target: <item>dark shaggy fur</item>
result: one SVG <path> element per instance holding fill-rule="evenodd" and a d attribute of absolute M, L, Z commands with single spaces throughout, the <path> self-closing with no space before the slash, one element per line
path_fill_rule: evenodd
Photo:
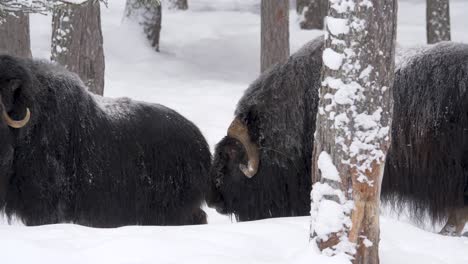
<path fill-rule="evenodd" d="M 385 201 L 390 201 L 394 206 L 401 208 L 408 202 L 411 212 L 418 217 L 428 212 L 434 221 L 445 219 L 449 210 L 468 205 L 468 112 L 468 45 L 446 42 L 414 51 L 411 56 L 406 56 L 397 69 L 394 90 L 394 114 L 392 134 L 392 145 L 387 159 L 382 189 L 382 196 Z"/>
<path fill-rule="evenodd" d="M 157 225 L 199 224 L 206 222 L 206 215 L 200 208 L 208 181 L 208 172 L 211 160 L 207 143 L 196 126 L 174 111 L 160 105 L 133 101 L 129 99 L 108 99 L 90 94 L 78 78 L 60 67 L 45 62 L 25 60 L 8 56 L 0 56 L 0 93 L 7 112 L 16 119 L 24 117 L 26 106 L 31 109 L 31 120 L 24 128 L 16 129 L 8 127 L 4 120 L 0 118 L 0 209 L 3 208 L 8 216 L 16 215 L 28 225 L 36 225 L 69 222 L 98 227 L 112 227 L 132 224 Z"/>
<path fill-rule="evenodd" d="M 233 214 L 241 221 L 275 217 L 303 215 L 309 214 L 311 181 L 310 169 L 315 123 L 321 65 L 321 39 L 310 43 L 288 60 L 285 64 L 276 66 L 256 80 L 247 90 L 238 104 L 235 115 L 247 125 L 251 138 L 260 148 L 260 165 L 258 173 L 251 179 L 246 178 L 239 169 L 239 162 L 246 163 L 246 155 L 244 149 L 238 140 L 226 136 L 216 147 L 211 173 L 212 185 L 212 191 L 207 203 L 222 213 Z"/>
<path fill-rule="evenodd" d="M 247 124 L 252 139 L 261 148 L 260 165 L 257 175 L 250 179 L 246 178 L 239 169 L 239 163 L 246 164 L 246 156 L 242 145 L 235 139 L 226 137 L 217 145 L 211 172 L 212 186 L 208 204 L 224 214 L 233 214 L 240 220 L 251 220 L 269 217 L 308 215 L 310 208 L 310 189 L 311 183 L 310 166 L 318 98 L 323 40 L 318 39 L 308 44 L 284 64 L 276 67 L 259 77 L 246 92 L 240 101 L 235 114 Z M 468 116 L 468 99 L 466 93 L 468 82 L 468 45 L 453 43 L 444 43 L 421 50 L 414 50 L 412 57 L 405 53 L 397 67 L 394 94 L 395 98 L 393 140 L 384 177 L 382 198 L 401 208 L 404 202 L 410 202 L 412 212 L 417 216 L 427 212 L 435 219 L 445 218 L 448 210 L 468 205 Z"/>

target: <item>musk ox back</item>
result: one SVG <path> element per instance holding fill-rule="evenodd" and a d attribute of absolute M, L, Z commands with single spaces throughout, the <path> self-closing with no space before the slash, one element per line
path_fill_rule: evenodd
<path fill-rule="evenodd" d="M 110 99 L 90 94 L 78 78 L 61 67 L 44 62 L 20 59 L 8 56 L 0 56 L 0 88 L 2 117 L 0 121 L 0 204 L 8 216 L 16 215 L 28 225 L 33 225 L 69 222 L 98 227 L 112 227 L 132 224 L 157 225 L 199 224 L 206 222 L 206 214 L 200 209 L 208 184 L 208 174 L 211 158 L 206 141 L 196 126 L 174 111 L 161 105 L 138 102 L 128 99 Z"/>
<path fill-rule="evenodd" d="M 228 131 L 228 136 L 221 140 L 216 147 L 211 174 L 211 190 L 207 203 L 222 213 L 233 214 L 241 221 L 275 217 L 305 215 L 309 214 L 311 181 L 310 172 L 315 122 L 321 66 L 321 51 L 322 39 L 310 43 L 290 58 L 285 64 L 276 66 L 262 75 L 248 88 L 238 104 L 235 114 L 235 118 Z"/>
<path fill-rule="evenodd" d="M 319 89 L 323 40 L 320 38 L 308 44 L 284 64 L 277 66 L 261 76 L 247 90 L 238 105 L 235 118 L 228 131 L 228 135 L 217 145 L 210 175 L 211 187 L 208 203 L 222 213 L 233 214 L 240 220 L 250 220 L 268 217 L 304 215 L 309 214 L 311 179 L 310 165 Z M 453 218 L 462 219 L 466 216 L 468 178 L 468 99 L 466 93 L 468 82 L 468 45 L 452 43 L 442 43 L 422 50 L 414 50 L 412 57 L 406 54 L 398 59 L 394 91 L 394 113 L 393 142 L 389 154 L 383 182 L 383 198 L 401 209 L 402 202 L 409 202 L 413 213 L 417 215 L 427 211 L 435 219 L 445 218 L 455 210 Z"/>

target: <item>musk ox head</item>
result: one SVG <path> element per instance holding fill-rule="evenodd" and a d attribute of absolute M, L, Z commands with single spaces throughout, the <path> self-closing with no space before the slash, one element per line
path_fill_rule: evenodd
<path fill-rule="evenodd" d="M 20 59 L 2 54 L 0 57 L 0 208 L 2 207 L 4 198 L 6 193 L 6 189 L 12 169 L 15 144 L 21 129 L 28 124 L 31 114 L 30 110 L 28 106 L 30 102 L 27 95 L 32 82 L 32 78 L 30 73 L 24 62 Z"/>
<path fill-rule="evenodd" d="M 234 215 L 238 221 L 256 220 L 265 218 L 304 215 L 311 211 L 308 205 L 310 202 L 308 196 L 303 194 L 310 192 L 310 182 L 308 174 L 310 164 L 304 161 L 300 155 L 290 155 L 276 149 L 277 145 L 271 144 L 263 139 L 264 135 L 259 132 L 256 121 L 258 117 L 252 115 L 247 118 L 237 117 L 231 124 L 226 136 L 218 143 L 215 149 L 213 162 L 210 173 L 211 189 L 207 196 L 207 202 L 209 206 L 215 208 L 219 213 Z"/>
<path fill-rule="evenodd" d="M 221 214 L 233 214 L 240 221 L 276 217 L 306 215 L 310 212 L 311 162 L 315 121 L 318 105 L 318 92 L 320 85 L 320 74 L 322 66 L 322 56 L 323 38 L 319 38 L 307 44 L 282 64 L 278 64 L 258 77 L 247 89 L 237 105 L 234 118 L 225 137 L 216 147 L 210 176 L 212 187 L 207 199 L 208 205 L 217 209 Z"/>
<path fill-rule="evenodd" d="M 212 187 L 207 199 L 209 206 L 213 207 L 220 213 L 226 214 L 234 212 L 226 208 L 231 208 L 236 207 L 232 204 L 227 205 L 223 196 L 227 194 L 231 196 L 235 194 L 239 194 L 242 190 L 239 189 L 243 182 L 248 182 L 250 178 L 254 177 L 258 171 L 260 159 L 258 146 L 251 138 L 247 126 L 239 118 L 235 118 L 228 129 L 227 136 L 220 141 L 216 147 L 213 164 L 211 171 Z"/>
<path fill-rule="evenodd" d="M 230 150 L 233 161 L 239 162 L 239 169 L 246 177 L 251 178 L 257 173 L 259 165 L 259 152 L 258 147 L 251 139 L 247 126 L 239 118 L 235 118 L 231 124 L 228 130 L 228 137 L 236 140 L 236 146 L 233 146 Z M 241 156 L 239 152 L 239 146 L 245 150 L 244 156 L 247 160 L 246 159 L 247 163 L 242 162 Z"/>

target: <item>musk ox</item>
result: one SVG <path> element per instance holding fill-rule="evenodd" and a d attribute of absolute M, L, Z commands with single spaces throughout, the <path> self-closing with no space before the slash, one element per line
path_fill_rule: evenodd
<path fill-rule="evenodd" d="M 308 44 L 290 58 L 285 64 L 277 65 L 262 75 L 248 88 L 238 104 L 234 120 L 228 130 L 227 135 L 216 146 L 212 168 L 210 172 L 211 191 L 207 199 L 209 205 L 216 208 L 220 213 L 233 214 L 238 220 L 243 221 L 274 217 L 307 215 L 310 211 L 311 159 L 315 126 L 316 111 L 318 104 L 318 90 L 320 83 L 322 39 L 319 39 Z"/>
<path fill-rule="evenodd" d="M 69 222 L 96 227 L 113 227 L 125 225 L 166 225 L 199 224 L 206 222 L 206 214 L 200 209 L 208 184 L 208 173 L 211 162 L 211 154 L 204 138 L 196 126 L 174 111 L 161 105 L 138 102 L 128 99 L 110 99 L 90 94 L 77 76 L 56 65 L 45 62 L 23 59 L 2 55 L 0 59 L 0 109 L 2 116 L 0 123 L 0 206 L 9 217 L 16 215 L 27 225 L 36 225 Z"/>
<path fill-rule="evenodd" d="M 216 147 L 210 175 L 211 183 L 208 204 L 222 213 L 235 215 L 238 220 L 251 220 L 271 217 L 309 215 L 311 179 L 311 155 L 320 82 L 321 58 L 324 39 L 320 38 L 308 44 L 285 63 L 277 66 L 262 75 L 246 90 L 237 107 L 234 120 L 228 130 L 227 136 L 220 141 Z M 458 230 L 464 225 L 467 218 L 466 207 L 468 203 L 468 98 L 466 94 L 468 83 L 468 45 L 447 42 L 414 51 L 412 56 L 405 56 L 397 66 L 394 91 L 395 98 L 393 140 L 383 181 L 383 198 L 400 208 L 408 201 L 415 216 L 428 212 L 434 220 L 445 218 L 450 214 L 449 222 L 455 222 Z"/>
<path fill-rule="evenodd" d="M 435 223 L 448 218 L 447 224 L 441 232 L 445 234 L 459 235 L 468 220 L 468 56 L 468 45 L 444 42 L 439 44 L 411 50 L 399 58 L 394 87 L 394 113 L 392 129 L 392 142 L 386 163 L 382 187 L 382 198 L 398 209 L 408 205 L 411 213 L 418 218 L 427 213 Z"/>

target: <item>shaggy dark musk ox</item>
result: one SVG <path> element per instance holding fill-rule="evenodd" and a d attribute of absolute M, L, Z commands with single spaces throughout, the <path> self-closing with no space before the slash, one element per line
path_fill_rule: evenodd
<path fill-rule="evenodd" d="M 321 66 L 322 39 L 310 43 L 295 54 L 284 65 L 278 65 L 260 76 L 247 90 L 238 104 L 234 119 L 225 138 L 220 141 L 216 147 L 211 173 L 211 192 L 207 199 L 208 204 L 222 213 L 235 215 L 237 219 L 243 221 L 273 217 L 309 215 L 311 182 L 310 172 L 313 141 Z"/>
<path fill-rule="evenodd" d="M 382 188 L 382 198 L 401 210 L 408 203 L 411 211 L 417 218 L 428 212 L 434 222 L 449 218 L 447 225 L 441 232 L 447 234 L 460 234 L 468 218 L 468 56 L 468 45 L 445 42 L 439 44 L 414 50 L 403 56 L 397 69 L 394 90 L 394 115 L 392 133 L 392 144 L 387 159 Z"/>
<path fill-rule="evenodd" d="M 212 183 L 208 203 L 222 213 L 233 214 L 240 220 L 251 220 L 269 217 L 303 215 L 309 214 L 311 177 L 310 166 L 321 67 L 322 39 L 317 39 L 307 45 L 285 63 L 264 74 L 250 86 L 240 101 L 235 114 L 235 118 L 228 131 L 228 135 L 217 145 L 210 175 Z M 458 230 L 467 220 L 468 191 L 468 100 L 466 92 L 468 84 L 468 45 L 452 43 L 443 43 L 421 50 L 416 50 L 397 65 L 394 95 L 395 95 L 393 141 L 389 155 L 383 182 L 383 198 L 401 209 L 404 202 L 410 202 L 412 211 L 416 216 L 428 211 L 435 221 L 450 216 L 449 222 Z"/>
<path fill-rule="evenodd" d="M 208 185 L 208 174 L 211 158 L 206 141 L 196 126 L 174 111 L 161 105 L 136 102 L 129 99 L 108 99 L 90 94 L 78 78 L 61 67 L 44 62 L 21 59 L 4 55 L 0 59 L 0 110 L 2 114 L 0 121 L 0 206 L 8 216 L 16 215 L 28 225 L 34 225 L 70 222 L 97 227 L 113 227 L 132 224 L 145 225 L 173 225 L 206 223 L 206 216 L 200 207 Z"/>

